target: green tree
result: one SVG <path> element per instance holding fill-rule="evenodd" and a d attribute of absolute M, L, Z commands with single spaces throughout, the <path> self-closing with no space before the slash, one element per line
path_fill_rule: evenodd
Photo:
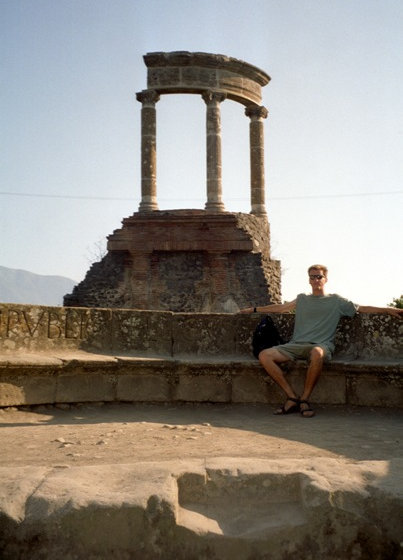
<path fill-rule="evenodd" d="M 403 309 L 403 294 L 399 297 L 401 298 L 394 298 L 392 302 L 388 304 L 388 306 L 393 307 L 400 309 Z"/>

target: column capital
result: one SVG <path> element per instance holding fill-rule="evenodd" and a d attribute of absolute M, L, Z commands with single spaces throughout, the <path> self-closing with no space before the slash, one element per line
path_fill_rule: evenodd
<path fill-rule="evenodd" d="M 250 105 L 252 106 L 247 106 L 245 109 L 245 115 L 251 118 L 252 119 L 263 119 L 267 118 L 268 114 L 268 110 L 264 106 Z"/>
<path fill-rule="evenodd" d="M 213 102 L 215 103 L 219 103 L 223 102 L 226 98 L 227 97 L 226 93 L 221 92 L 212 90 L 206 90 L 201 94 L 203 99 L 207 105 L 208 105 Z"/>
<path fill-rule="evenodd" d="M 160 97 L 160 95 L 154 90 L 143 90 L 143 91 L 136 93 L 136 99 L 144 105 L 153 105 L 159 101 Z"/>

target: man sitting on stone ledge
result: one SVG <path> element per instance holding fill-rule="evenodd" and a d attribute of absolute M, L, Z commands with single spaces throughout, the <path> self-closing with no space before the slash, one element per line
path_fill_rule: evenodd
<path fill-rule="evenodd" d="M 291 339 L 288 343 L 264 349 L 259 353 L 258 358 L 269 375 L 280 387 L 285 393 L 287 398 L 283 406 L 274 412 L 277 414 L 288 414 L 296 412 L 300 412 L 303 417 L 311 417 L 316 414 L 309 404 L 309 399 L 322 371 L 323 363 L 331 359 L 334 348 L 334 338 L 339 320 L 344 316 L 353 317 L 357 312 L 366 313 L 383 313 L 396 316 L 401 316 L 403 310 L 391 307 L 378 307 L 357 305 L 346 299 L 336 294 L 325 294 L 325 285 L 327 281 L 328 271 L 327 266 L 316 264 L 309 267 L 308 272 L 312 295 L 299 294 L 294 301 L 283 304 L 276 304 L 255 308 L 242 309 L 241 313 L 261 312 L 266 313 L 283 313 L 295 311 L 295 321 L 293 334 Z M 297 359 L 304 359 L 309 361 L 302 397 L 297 396 L 278 364 Z"/>

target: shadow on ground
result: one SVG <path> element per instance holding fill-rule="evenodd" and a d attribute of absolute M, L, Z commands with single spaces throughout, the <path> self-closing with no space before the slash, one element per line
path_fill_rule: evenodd
<path fill-rule="evenodd" d="M 36 457 L 35 463 L 47 461 L 46 446 L 61 438 L 65 440 L 62 444 L 67 448 L 66 437 L 71 439 L 70 444 L 84 453 L 77 451 L 75 460 L 81 463 L 93 455 L 103 447 L 103 460 L 130 462 L 138 460 L 159 460 L 163 458 L 208 457 L 216 456 L 255 457 L 270 459 L 283 458 L 287 456 L 301 458 L 311 456 L 341 456 L 352 461 L 375 460 L 387 460 L 403 456 L 402 434 L 402 410 L 337 406 L 317 407 L 315 418 L 303 418 L 298 414 L 283 416 L 273 416 L 274 407 L 268 405 L 170 404 L 105 404 L 101 406 L 87 405 L 61 410 L 53 406 L 41 407 L 31 410 L 7 410 L 0 413 L 0 441 L 3 450 L 1 464 L 10 464 L 20 451 L 20 446 L 25 446 L 24 459 L 30 464 L 30 454 Z M 41 460 L 35 452 L 42 445 Z"/>

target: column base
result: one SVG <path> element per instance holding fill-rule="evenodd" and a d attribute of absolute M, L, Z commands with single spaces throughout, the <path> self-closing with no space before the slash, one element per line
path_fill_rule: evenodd
<path fill-rule="evenodd" d="M 267 212 L 265 207 L 266 206 L 258 204 L 260 205 L 253 205 L 250 213 L 257 216 L 267 216 Z"/>
<path fill-rule="evenodd" d="M 147 202 L 141 201 L 143 202 L 140 202 L 138 211 L 141 212 L 146 212 L 157 211 L 159 210 L 158 205 L 156 202 Z"/>
<path fill-rule="evenodd" d="M 207 202 L 205 205 L 205 210 L 211 212 L 223 212 L 225 211 L 225 207 L 223 203 L 221 202 Z"/>

